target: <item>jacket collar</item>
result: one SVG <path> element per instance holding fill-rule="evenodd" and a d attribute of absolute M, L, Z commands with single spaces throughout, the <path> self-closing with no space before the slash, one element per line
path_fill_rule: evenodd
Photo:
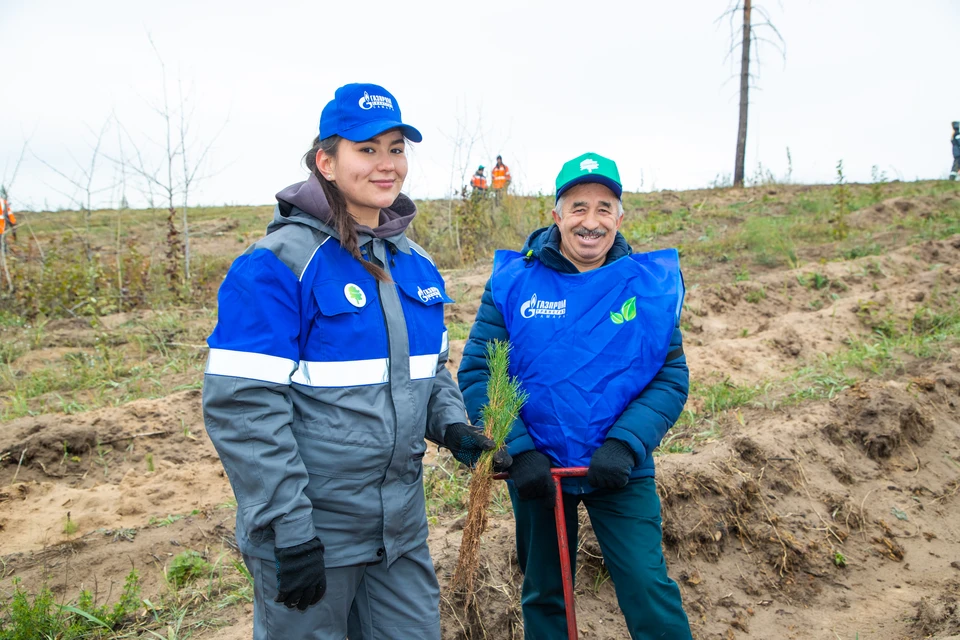
<path fill-rule="evenodd" d="M 327 223 L 295 206 L 289 205 L 285 206 L 278 204 L 275 208 L 273 221 L 268 225 L 267 234 L 271 233 L 287 224 L 300 224 L 316 229 L 339 241 L 339 234 L 333 226 Z M 381 238 L 385 242 L 392 245 L 402 252 L 409 255 L 413 251 L 403 229 L 396 234 Z M 359 227 L 358 232 L 358 246 L 364 246 L 374 240 L 375 236 L 371 233 L 367 227 Z"/>
<path fill-rule="evenodd" d="M 535 231 L 529 236 L 521 252 L 527 254 L 532 250 L 532 256 L 537 258 L 545 266 L 561 273 L 579 273 L 577 267 L 563 255 L 560 249 L 560 232 L 555 223 L 548 227 L 542 228 Z M 621 233 L 617 230 L 614 242 L 605 259 L 604 266 L 629 255 L 633 253 L 632 248 Z"/>
<path fill-rule="evenodd" d="M 320 230 L 339 241 L 339 236 L 333 226 L 332 213 L 319 180 L 311 173 L 307 180 L 289 186 L 278 193 L 274 219 L 268 229 L 269 233 L 285 223 L 294 223 L 303 224 Z M 404 232 L 417 214 L 416 204 L 404 194 L 400 194 L 389 208 L 381 209 L 379 224 L 375 230 L 358 224 L 357 229 L 359 246 L 364 246 L 375 238 L 379 238 L 407 254 L 412 253 Z"/>

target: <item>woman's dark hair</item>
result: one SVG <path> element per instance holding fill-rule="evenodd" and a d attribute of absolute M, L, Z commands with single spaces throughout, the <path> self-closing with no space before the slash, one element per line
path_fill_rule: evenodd
<path fill-rule="evenodd" d="M 316 155 L 321 149 L 327 155 L 335 158 L 341 137 L 337 135 L 333 135 L 321 140 L 318 136 L 314 141 L 310 150 L 305 154 L 304 159 L 306 166 L 319 181 L 331 210 L 335 229 L 339 237 L 340 245 L 362 264 L 365 269 L 379 281 L 388 283 L 390 279 L 384 269 L 365 259 L 361 256 L 358 244 L 357 223 L 347 210 L 345 198 L 335 183 L 330 181 L 321 173 L 316 165 Z"/>

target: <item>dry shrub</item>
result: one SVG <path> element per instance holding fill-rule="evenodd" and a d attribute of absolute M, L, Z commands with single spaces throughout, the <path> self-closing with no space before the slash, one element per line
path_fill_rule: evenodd
<path fill-rule="evenodd" d="M 441 268 L 455 268 L 492 258 L 494 251 L 501 249 L 519 250 L 527 237 L 533 230 L 551 223 L 552 198 L 541 196 L 534 197 L 505 195 L 498 205 L 493 198 L 463 190 L 458 198 L 418 202 L 418 214 L 408 232 L 411 238 L 421 245 L 430 253 Z"/>
<path fill-rule="evenodd" d="M 12 283 L 12 290 L 4 286 L 0 294 L 0 310 L 32 320 L 38 317 L 61 318 L 99 316 L 147 308 L 156 308 L 183 301 L 207 305 L 216 299 L 216 291 L 229 267 L 230 260 L 224 257 L 199 257 L 193 261 L 194 278 L 189 289 L 171 286 L 162 264 L 157 264 L 133 236 L 122 246 L 106 248 L 91 246 L 80 236 L 68 232 L 56 238 L 41 250 L 36 243 L 24 243 L 7 253 L 7 261 Z"/>
<path fill-rule="evenodd" d="M 42 253 L 32 244 L 7 257 L 13 286 L 0 299 L 0 308 L 23 317 L 34 318 L 38 316 L 55 317 L 97 316 L 131 309 L 145 304 L 151 288 L 149 260 L 132 247 L 122 253 L 119 266 L 115 256 L 105 256 L 71 234 L 66 234 Z"/>

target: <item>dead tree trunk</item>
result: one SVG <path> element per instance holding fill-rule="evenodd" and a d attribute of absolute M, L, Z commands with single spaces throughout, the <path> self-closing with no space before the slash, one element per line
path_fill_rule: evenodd
<path fill-rule="evenodd" d="M 179 231 L 176 226 L 176 215 L 177 211 L 171 200 L 168 210 L 167 229 L 166 266 L 165 270 L 169 289 L 177 302 L 182 301 L 182 294 L 184 287 L 182 255 L 183 257 L 183 246 Z"/>
<path fill-rule="evenodd" d="M 740 95 L 739 121 L 735 163 L 734 182 L 734 187 L 744 187 L 745 154 L 747 131 L 750 53 L 751 33 L 751 0 L 743 0 L 743 31 L 741 53 Z"/>

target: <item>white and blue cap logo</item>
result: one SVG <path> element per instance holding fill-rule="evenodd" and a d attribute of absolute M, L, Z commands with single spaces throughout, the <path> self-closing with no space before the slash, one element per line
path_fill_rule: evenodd
<path fill-rule="evenodd" d="M 400 108 L 394 96 L 381 86 L 372 84 L 354 83 L 340 87 L 336 92 L 334 99 L 327 104 L 322 111 L 319 128 L 321 140 L 336 135 L 357 142 L 368 140 L 390 129 L 400 129 L 404 136 L 414 142 L 421 142 L 422 134 L 415 128 L 402 122 Z"/>

